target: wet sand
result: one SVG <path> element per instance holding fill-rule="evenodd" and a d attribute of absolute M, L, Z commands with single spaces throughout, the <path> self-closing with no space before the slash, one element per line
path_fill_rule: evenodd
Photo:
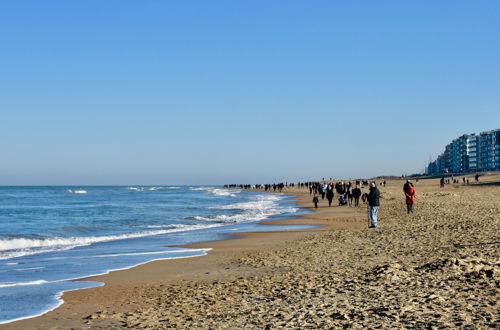
<path fill-rule="evenodd" d="M 340 327 L 371 328 L 458 327 L 487 328 L 500 326 L 498 306 L 499 291 L 500 175 L 481 177 L 481 184 L 438 186 L 438 180 L 422 180 L 416 184 L 417 198 L 414 214 L 407 215 L 402 190 L 403 181 L 395 180 L 380 188 L 382 195 L 378 229 L 368 229 L 366 208 L 328 207 L 326 201 L 321 201 L 319 209 L 313 211 L 308 190 L 290 189 L 285 193 L 298 195 L 296 203 L 315 212 L 295 219 L 279 221 L 292 224 L 320 224 L 321 228 L 289 232 L 245 233 L 228 240 L 195 244 L 191 247 L 213 249 L 205 257 L 159 261 L 89 279 L 107 283 L 102 287 L 64 293 L 64 305 L 40 317 L 11 323 L 0 327 L 9 329 L 126 328 L 238 329 L 243 328 L 332 328 Z"/>

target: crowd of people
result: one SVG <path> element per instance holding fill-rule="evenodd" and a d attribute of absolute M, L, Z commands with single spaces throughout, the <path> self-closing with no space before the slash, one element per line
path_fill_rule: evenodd
<path fill-rule="evenodd" d="M 449 178 L 442 177 L 440 180 L 440 187 L 442 188 L 447 184 L 452 184 L 450 183 L 456 184 L 460 184 L 460 179 L 455 177 L 453 175 Z M 462 180 L 463 185 L 468 185 L 469 183 L 469 178 L 463 175 Z M 479 182 L 479 174 L 475 174 L 474 178 L 475 180 L 475 182 Z"/>
<path fill-rule="evenodd" d="M 313 182 L 308 185 L 309 193 L 314 196 L 319 195 L 322 200 L 327 199 L 329 207 L 331 207 L 336 192 L 338 196 L 338 206 L 347 205 L 350 207 L 355 206 L 355 207 L 359 206 L 359 202 L 361 195 L 361 187 L 369 182 L 358 180 L 354 185 L 350 180 L 348 183 L 340 182 L 335 183 L 335 182 L 326 183 L 318 182 Z"/>
<path fill-rule="evenodd" d="M 380 192 L 375 181 L 362 180 L 350 181 L 346 182 L 340 181 L 336 182 L 332 180 L 326 182 L 323 178 L 323 181 L 316 181 L 292 183 L 285 182 L 266 184 L 246 185 L 240 184 L 241 185 L 232 184 L 223 186 L 227 188 L 254 189 L 261 190 L 268 192 L 282 192 L 284 188 L 293 187 L 309 190 L 309 194 L 313 196 L 312 202 L 316 209 L 321 201 L 326 199 L 328 203 L 328 208 L 332 206 L 336 194 L 339 206 L 360 207 L 360 198 L 368 208 L 369 228 L 376 228 L 378 225 L 378 212 L 380 205 Z M 413 213 L 413 206 L 416 200 L 416 191 L 413 182 L 407 179 L 403 187 L 408 214 Z M 385 187 L 387 184 L 387 180 L 382 180 L 379 185 Z M 361 190 L 366 186 L 370 188 L 365 194 Z M 441 181 L 442 186 L 446 183 L 444 177 Z"/>
<path fill-rule="evenodd" d="M 378 224 L 378 210 L 380 206 L 380 192 L 375 181 L 370 183 L 366 180 L 356 180 L 354 183 L 350 181 L 346 182 L 341 181 L 335 182 L 331 179 L 327 182 L 323 177 L 323 181 L 316 181 L 292 183 L 280 183 L 249 185 L 225 185 L 226 188 L 257 189 L 263 189 L 264 191 L 281 192 L 284 188 L 291 187 L 296 187 L 300 189 L 309 189 L 309 194 L 313 196 L 312 202 L 317 209 L 320 202 L 320 198 L 328 201 L 328 207 L 331 207 L 336 193 L 339 206 L 360 207 L 360 198 L 368 209 L 368 214 L 370 222 L 369 228 L 376 228 Z M 413 207 L 416 200 L 416 190 L 412 180 L 406 180 L 403 189 L 407 210 L 407 214 L 413 213 L 414 209 Z M 444 187 L 447 184 L 460 184 L 460 179 L 453 176 L 449 178 L 442 177 L 440 180 L 440 187 Z M 469 184 L 469 178 L 464 176 L 462 179 L 463 185 Z M 369 191 L 366 193 L 361 193 L 364 186 L 369 186 Z M 380 182 L 380 186 L 386 187 L 387 182 L 384 180 Z M 474 176 L 475 181 L 479 182 L 479 173 Z M 418 177 L 415 182 L 418 183 Z"/>

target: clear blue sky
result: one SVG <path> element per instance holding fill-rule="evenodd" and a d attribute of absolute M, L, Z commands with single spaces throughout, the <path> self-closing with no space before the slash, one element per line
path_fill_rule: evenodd
<path fill-rule="evenodd" d="M 500 128 L 500 1 L 437 1 L 292 1 L 205 1 L 88 1 L 17 0 L 0 2 L 0 184 L 211 184 L 233 182 L 258 182 L 315 179 L 323 177 L 367 177 L 385 174 L 415 173 L 422 170 L 430 155 L 435 156 L 454 138 L 462 134 Z"/>

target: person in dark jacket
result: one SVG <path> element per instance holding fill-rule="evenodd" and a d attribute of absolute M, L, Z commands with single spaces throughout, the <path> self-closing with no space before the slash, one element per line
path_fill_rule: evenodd
<path fill-rule="evenodd" d="M 352 191 L 352 195 L 354 199 L 355 205 L 355 207 L 358 207 L 359 205 L 359 201 L 361 194 L 361 190 L 359 186 L 360 185 L 356 185 L 356 189 L 355 187 Z"/>
<path fill-rule="evenodd" d="M 314 194 L 313 201 L 315 208 L 319 208 L 318 207 L 319 198 L 315 195 Z"/>
<path fill-rule="evenodd" d="M 370 223 L 369 228 L 376 228 L 378 224 L 378 218 L 377 220 L 378 210 L 380 206 L 380 192 L 376 186 L 376 182 L 372 182 L 370 185 L 370 190 L 367 198 L 369 206 L 369 213 Z"/>
<path fill-rule="evenodd" d="M 326 194 L 326 195 L 329 205 L 330 208 L 334 197 L 334 194 L 333 187 L 328 187 Z"/>

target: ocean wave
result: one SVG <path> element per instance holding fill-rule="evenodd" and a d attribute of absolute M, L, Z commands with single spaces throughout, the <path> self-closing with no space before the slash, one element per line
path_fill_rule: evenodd
<path fill-rule="evenodd" d="M 220 222 L 227 223 L 236 223 L 258 221 L 266 219 L 272 216 L 281 214 L 286 213 L 293 213 L 297 212 L 297 208 L 290 207 L 288 208 L 281 208 L 259 209 L 256 210 L 254 209 L 248 212 L 235 214 L 222 214 L 207 216 L 195 216 L 191 218 L 195 220 Z"/>
<path fill-rule="evenodd" d="M 66 192 L 74 194 L 87 194 L 87 191 L 82 189 L 75 189 L 77 190 L 72 189 L 68 189 L 67 191 L 66 189 Z"/>
<path fill-rule="evenodd" d="M 190 187 L 189 190 L 196 191 L 203 191 L 207 190 L 214 189 L 213 187 Z"/>
<path fill-rule="evenodd" d="M 190 252 L 207 252 L 213 249 L 209 248 L 206 248 L 204 249 L 182 249 L 170 251 L 162 251 L 140 252 L 122 253 L 112 254 L 100 255 L 92 256 L 92 258 L 105 258 L 110 257 L 125 256 L 129 256 L 150 255 L 158 255 L 173 254 Z"/>
<path fill-rule="evenodd" d="M 48 283 L 48 281 L 42 280 L 41 280 L 34 280 L 36 281 L 20 282 L 16 282 L 0 283 L 0 288 L 18 286 L 39 285 Z"/>
<path fill-rule="evenodd" d="M 272 195 L 258 195 L 253 197 L 251 201 L 217 206 L 210 207 L 210 209 L 227 210 L 239 209 L 242 210 L 259 210 L 274 209 L 279 207 L 278 201 L 282 200 L 282 198 L 278 196 Z"/>
<path fill-rule="evenodd" d="M 191 218 L 195 220 L 206 221 L 212 221 L 228 223 L 234 223 L 256 221 L 263 220 L 275 215 L 286 213 L 295 213 L 298 209 L 291 206 L 281 206 L 278 202 L 284 198 L 274 195 L 269 195 L 259 195 L 253 196 L 251 201 L 209 207 L 209 209 L 216 210 L 237 210 L 244 211 L 234 214 L 221 214 L 206 216 L 196 216 Z"/>
<path fill-rule="evenodd" d="M 124 234 L 105 236 L 73 237 L 54 237 L 41 239 L 19 238 L 0 239 L 0 260 L 8 259 L 28 255 L 57 251 L 62 251 L 72 249 L 81 246 L 85 246 L 97 243 L 125 239 L 144 237 L 178 232 L 209 228 L 217 226 L 216 224 L 206 225 L 197 224 L 199 225 L 176 225 L 172 228 L 160 230 L 143 231 L 139 232 Z"/>
<path fill-rule="evenodd" d="M 237 197 L 236 193 L 237 194 L 241 192 L 240 190 L 233 190 L 219 189 L 215 189 L 209 192 L 212 194 L 218 196 L 222 196 Z"/>
<path fill-rule="evenodd" d="M 142 187 L 127 187 L 128 190 L 135 191 L 144 191 L 144 188 Z"/>
<path fill-rule="evenodd" d="M 237 209 L 242 210 L 263 210 L 272 208 L 278 205 L 271 201 L 252 201 L 250 202 L 244 202 L 226 205 L 224 205 L 209 207 L 210 209 L 225 210 L 233 210 Z"/>
<path fill-rule="evenodd" d="M 36 267 L 22 268 L 12 269 L 9 271 L 20 272 L 24 272 L 28 271 L 44 269 L 46 267 L 39 266 L 41 267 Z"/>
<path fill-rule="evenodd" d="M 282 212 L 260 212 L 258 213 L 246 213 L 242 214 L 226 215 L 222 214 L 210 216 L 202 217 L 204 216 L 194 216 L 192 219 L 202 221 L 209 221 L 227 223 L 239 223 L 256 221 L 263 220 L 273 215 L 280 214 Z"/>
<path fill-rule="evenodd" d="M 175 226 L 175 225 L 170 224 L 167 224 L 163 225 L 148 225 L 144 227 L 152 229 L 155 228 L 171 228 Z"/>
<path fill-rule="evenodd" d="M 241 193 L 241 190 L 227 189 L 211 187 L 191 187 L 190 190 L 195 191 L 205 191 L 209 194 L 216 196 L 220 196 L 233 197 L 233 198 L 238 197 L 237 194 Z"/>
<path fill-rule="evenodd" d="M 165 187 L 161 186 L 162 187 L 149 187 L 148 189 L 149 191 L 164 190 L 177 190 L 181 188 L 179 187 L 173 186 L 169 186 Z"/>

